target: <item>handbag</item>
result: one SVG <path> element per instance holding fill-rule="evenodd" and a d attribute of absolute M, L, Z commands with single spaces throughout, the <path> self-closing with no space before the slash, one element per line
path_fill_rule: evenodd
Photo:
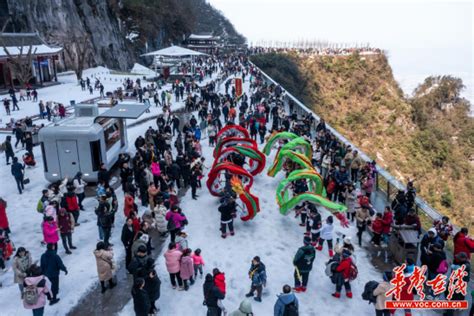
<path fill-rule="evenodd" d="M 30 179 L 28 178 L 24 178 L 23 180 L 23 184 L 29 184 L 30 183 Z"/>

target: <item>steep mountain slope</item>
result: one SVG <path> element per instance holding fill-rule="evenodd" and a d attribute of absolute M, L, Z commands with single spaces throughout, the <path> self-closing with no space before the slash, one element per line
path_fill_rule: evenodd
<path fill-rule="evenodd" d="M 269 54 L 252 57 L 253 61 L 272 76 L 297 97 L 358 146 L 375 159 L 395 176 L 406 183 L 408 179 L 414 179 L 419 192 L 432 206 L 449 215 L 460 225 L 469 225 L 474 211 L 474 141 L 474 119 L 469 116 L 469 102 L 458 97 L 463 85 L 459 79 L 448 77 L 429 78 L 419 87 L 415 96 L 406 100 L 394 77 L 385 55 L 318 56 L 304 57 L 293 54 Z"/>
<path fill-rule="evenodd" d="M 129 68 L 146 47 L 153 49 L 174 43 L 180 44 L 186 36 L 194 32 L 213 32 L 217 35 L 224 35 L 230 40 L 240 43 L 246 41 L 241 35 L 237 33 L 232 25 L 223 15 L 204 0 L 53 0 L 49 1 L 33 0 L 4 0 L 0 6 L 0 26 L 4 25 L 7 19 L 11 19 L 7 26 L 5 31 L 26 32 L 38 31 L 46 40 L 61 43 L 58 39 L 89 34 L 92 50 L 88 58 L 88 66 L 105 65 L 111 68 L 124 70 Z"/>

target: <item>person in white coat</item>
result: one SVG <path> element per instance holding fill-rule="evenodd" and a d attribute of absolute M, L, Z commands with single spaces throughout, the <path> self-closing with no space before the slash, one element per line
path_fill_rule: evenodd
<path fill-rule="evenodd" d="M 82 203 L 85 197 L 85 193 L 84 191 L 87 184 L 82 178 L 82 172 L 79 171 L 74 178 L 73 183 L 75 190 L 75 192 L 78 198 L 78 202 L 80 209 L 80 210 L 84 210 Z"/>
<path fill-rule="evenodd" d="M 333 249 L 333 216 L 328 216 L 326 220 L 326 222 L 322 227 L 320 233 L 319 245 L 315 248 L 320 251 L 323 249 L 324 241 L 326 241 L 327 242 L 329 255 L 331 258 L 334 254 Z"/>
<path fill-rule="evenodd" d="M 164 206 L 164 202 L 160 199 L 157 206 L 153 209 L 154 215 L 155 223 L 157 231 L 159 232 L 161 236 L 165 236 L 166 235 L 168 231 L 167 226 L 167 221 L 165 217 L 167 212 L 167 208 Z"/>

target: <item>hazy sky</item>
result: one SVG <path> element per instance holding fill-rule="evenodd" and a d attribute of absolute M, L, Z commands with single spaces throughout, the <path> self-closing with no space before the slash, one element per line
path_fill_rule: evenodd
<path fill-rule="evenodd" d="M 421 0 L 409 1 L 361 1 L 285 0 L 210 0 L 208 1 L 225 14 L 239 31 L 251 42 L 262 40 L 320 39 L 335 42 L 369 42 L 372 46 L 386 49 L 397 80 L 407 93 L 427 76 L 433 74 L 450 74 L 461 77 L 469 89 L 464 93 L 470 100 L 474 100 L 473 92 L 474 76 L 473 24 L 474 6 L 472 1 L 425 1 Z"/>

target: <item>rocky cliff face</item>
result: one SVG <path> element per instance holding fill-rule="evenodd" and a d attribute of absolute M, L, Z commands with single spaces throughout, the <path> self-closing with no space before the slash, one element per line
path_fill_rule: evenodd
<path fill-rule="evenodd" d="M 87 61 L 88 66 L 104 65 L 114 69 L 127 70 L 138 58 L 140 53 L 144 52 L 146 47 L 153 49 L 165 46 L 171 43 L 180 44 L 185 36 L 193 32 L 213 32 L 217 35 L 223 35 L 237 42 L 243 42 L 244 38 L 236 32 L 232 25 L 224 16 L 203 0 L 47 0 L 5 0 L 0 2 L 0 26 L 4 26 L 6 19 L 11 18 L 5 31 L 24 32 L 31 32 L 38 31 L 46 41 L 60 43 L 61 39 L 88 34 L 92 49 Z"/>
<path fill-rule="evenodd" d="M 57 42 L 57 39 L 75 35 L 80 36 L 84 34 L 89 34 L 93 49 L 88 59 L 89 66 L 104 65 L 118 69 L 126 69 L 132 62 L 133 53 L 129 48 L 121 31 L 119 21 L 111 12 L 108 1 L 102 0 L 52 0 L 47 2 L 40 0 L 7 0 L 8 8 L 13 23 L 8 26 L 7 30 L 22 32 L 38 31 L 47 41 Z"/>

